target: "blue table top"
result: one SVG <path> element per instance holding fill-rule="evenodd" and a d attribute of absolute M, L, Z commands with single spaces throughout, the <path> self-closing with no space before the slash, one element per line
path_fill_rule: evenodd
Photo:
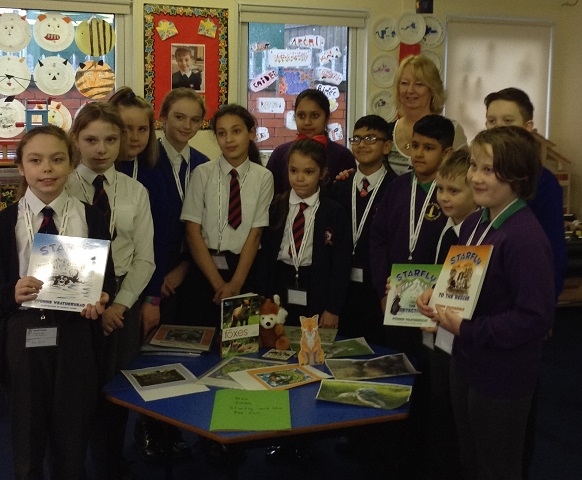
<path fill-rule="evenodd" d="M 329 430 L 381 422 L 401 420 L 408 417 L 410 402 L 398 408 L 390 410 L 356 406 L 317 400 L 316 396 L 320 382 L 313 383 L 289 389 L 292 430 L 260 432 L 210 432 L 209 427 L 217 388 L 209 387 L 210 391 L 145 402 L 121 372 L 113 378 L 103 389 L 108 400 L 144 414 L 225 444 Z M 175 363 L 181 363 L 198 377 L 221 362 L 218 353 L 209 352 L 198 357 L 151 355 L 141 355 L 132 362 L 129 369 L 136 369 Z M 412 385 L 413 381 L 412 375 L 372 380 L 388 383 Z M 376 354 L 369 356 L 356 358 L 372 358 L 394 352 L 382 347 L 372 346 Z"/>

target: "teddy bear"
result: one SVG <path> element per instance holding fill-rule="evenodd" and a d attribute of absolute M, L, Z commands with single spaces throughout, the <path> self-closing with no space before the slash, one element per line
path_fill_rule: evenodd
<path fill-rule="evenodd" d="M 265 348 L 275 348 L 279 350 L 288 350 L 290 347 L 290 340 L 285 334 L 283 325 L 287 317 L 288 313 L 280 304 L 280 296 L 275 294 L 272 299 L 266 298 L 259 309 L 260 322 L 259 327 L 259 346 Z"/>

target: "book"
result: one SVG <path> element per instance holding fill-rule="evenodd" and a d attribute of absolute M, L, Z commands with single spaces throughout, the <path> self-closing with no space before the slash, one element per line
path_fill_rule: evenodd
<path fill-rule="evenodd" d="M 282 365 L 282 361 L 263 360 L 263 359 L 239 356 L 233 356 L 225 359 L 215 366 L 206 372 L 198 379 L 198 383 L 221 388 L 242 389 L 243 387 L 230 376 L 229 373 L 268 366 Z"/>
<path fill-rule="evenodd" d="M 321 383 L 316 398 L 320 400 L 373 408 L 390 409 L 398 408 L 408 402 L 412 390 L 412 386 L 375 382 L 347 381 L 328 379 L 324 379 Z"/>
<path fill-rule="evenodd" d="M 289 392 L 285 391 L 247 391 L 223 389 L 216 392 L 214 402 L 210 424 L 210 431 L 262 431 L 285 430 L 291 429 L 291 420 Z"/>
<path fill-rule="evenodd" d="M 171 325 L 160 325 L 159 327 L 144 345 L 143 351 L 160 351 L 165 350 L 171 352 L 201 352 L 206 352 L 210 350 L 215 331 L 215 327 Z M 161 348 L 147 348 L 149 347 L 163 347 Z"/>
<path fill-rule="evenodd" d="M 289 364 L 275 366 L 251 369 L 242 371 L 230 372 L 230 376 L 240 384 L 247 390 L 284 390 L 314 382 L 319 381 L 324 378 L 329 378 L 331 376 L 316 368 L 308 365 Z"/>
<path fill-rule="evenodd" d="M 426 289 L 434 286 L 442 268 L 442 265 L 429 264 L 393 264 L 390 279 L 390 287 L 387 298 L 384 321 L 384 325 L 400 326 L 407 327 L 430 327 L 435 326 L 435 322 L 420 313 L 416 305 L 416 300 Z"/>
<path fill-rule="evenodd" d="M 174 397 L 187 394 L 203 392 L 209 390 L 206 386 L 196 382 L 196 377 L 183 365 L 178 363 L 132 370 L 120 370 L 129 381 L 145 402 L 148 401 Z"/>
<path fill-rule="evenodd" d="M 259 296 L 253 293 L 249 293 L 223 299 L 221 303 L 221 357 L 224 358 L 239 355 L 254 353 L 258 352 L 259 348 L 259 308 L 261 304 L 261 300 Z"/>
<path fill-rule="evenodd" d="M 468 246 L 464 245 L 452 245 L 446 257 L 442 269 L 428 305 L 436 309 L 436 306 L 451 308 L 464 319 L 471 319 L 476 306 L 493 249 L 493 245 Z"/>
<path fill-rule="evenodd" d="M 23 302 L 23 306 L 27 307 L 80 312 L 89 304 L 94 304 L 99 301 L 102 292 L 104 277 L 109 251 L 110 241 L 106 240 L 36 233 L 34 237 L 28 271 L 28 275 L 34 277 L 43 282 L 43 286 L 34 300 Z"/>

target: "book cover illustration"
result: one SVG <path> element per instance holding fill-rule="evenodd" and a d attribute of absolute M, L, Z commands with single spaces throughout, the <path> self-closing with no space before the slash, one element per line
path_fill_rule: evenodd
<path fill-rule="evenodd" d="M 326 358 L 337 358 L 370 355 L 374 354 L 374 352 L 367 342 L 364 337 L 359 337 L 338 341 L 336 341 L 326 352 Z"/>
<path fill-rule="evenodd" d="M 213 386 L 223 388 L 242 389 L 243 387 L 230 376 L 230 373 L 245 370 L 270 366 L 281 365 L 281 361 L 265 360 L 256 358 L 239 356 L 235 356 L 224 359 L 217 365 L 203 374 L 198 380 L 198 382 L 209 386 Z"/>
<path fill-rule="evenodd" d="M 435 326 L 434 322 L 419 312 L 416 304 L 416 300 L 426 289 L 434 286 L 437 280 L 442 267 L 441 265 L 427 264 L 393 264 L 390 279 L 390 287 L 387 298 L 384 325 L 411 327 L 430 327 Z"/>
<path fill-rule="evenodd" d="M 28 307 L 81 312 L 89 303 L 94 304 L 100 299 L 109 250 L 110 241 L 106 240 L 35 233 L 29 265 L 28 274 L 42 281 L 43 286 L 35 300 L 23 302 L 23 306 Z"/>
<path fill-rule="evenodd" d="M 18 190 L 21 178 L 17 168 L 0 168 L 0 211 L 15 203 Z"/>
<path fill-rule="evenodd" d="M 454 245 L 450 249 L 446 257 L 429 303 L 432 308 L 439 306 L 453 309 L 457 313 L 464 319 L 470 319 L 473 314 L 485 276 L 487 268 L 493 249 L 493 245 L 468 246 L 464 245 Z"/>
<path fill-rule="evenodd" d="M 213 327 L 193 326 L 171 325 L 160 325 L 158 329 L 147 343 L 151 346 L 164 347 L 177 351 L 209 351 L 211 347 L 213 337 L 216 329 Z"/>
<path fill-rule="evenodd" d="M 300 349 L 300 344 L 302 335 L 302 331 L 300 326 L 295 326 L 285 325 L 285 333 L 290 341 L 291 347 L 294 351 L 298 352 Z M 319 334 L 322 348 L 325 351 L 334 344 L 337 335 L 338 329 L 325 328 L 327 329 L 319 329 Z"/>
<path fill-rule="evenodd" d="M 287 364 L 235 372 L 231 372 L 230 376 L 240 384 L 247 390 L 284 390 L 310 383 L 319 381 L 324 378 L 329 378 L 330 376 L 322 371 L 307 365 L 291 364 Z"/>
<path fill-rule="evenodd" d="M 221 303 L 221 356 L 222 358 L 259 352 L 259 326 L 260 322 L 259 309 L 261 303 L 261 298 L 256 294 L 251 293 L 223 299 Z"/>
<path fill-rule="evenodd" d="M 325 363 L 327 367 L 335 379 L 340 380 L 359 380 L 407 375 L 420 373 L 413 366 L 407 357 L 403 352 L 399 354 L 386 355 L 370 359 L 364 359 L 360 360 L 354 359 L 327 359 Z"/>
<path fill-rule="evenodd" d="M 347 381 L 328 379 L 324 379 L 321 383 L 316 398 L 320 400 L 366 407 L 382 409 L 394 409 L 403 405 L 409 401 L 412 388 L 411 386 L 375 382 Z"/>

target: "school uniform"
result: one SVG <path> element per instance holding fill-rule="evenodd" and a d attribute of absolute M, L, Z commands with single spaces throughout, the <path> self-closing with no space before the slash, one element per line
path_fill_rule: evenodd
<path fill-rule="evenodd" d="M 181 220 L 200 224 L 203 238 L 208 249 L 213 256 L 219 272 L 225 281 L 230 281 L 237 267 L 240 254 L 252 228 L 262 228 L 269 225 L 268 209 L 273 196 L 273 176 L 265 167 L 252 162 L 248 159 L 236 168 L 240 187 L 241 205 L 241 223 L 236 229 L 228 224 L 228 213 L 232 165 L 221 155 L 217 160 L 198 166 L 193 173 L 186 194 L 181 216 Z M 189 292 L 197 301 L 196 307 L 190 313 L 196 325 L 218 326 L 220 309 L 211 302 L 215 291 L 197 265 L 193 261 L 193 273 L 197 281 L 196 292 Z M 241 292 L 245 293 L 255 289 L 252 267 Z"/>
<path fill-rule="evenodd" d="M 282 305 L 290 312 L 285 323 L 291 325 L 300 325 L 299 315 L 312 316 L 327 311 L 333 314 L 340 315 L 347 294 L 351 265 L 351 253 L 352 245 L 348 222 L 344 210 L 337 202 L 318 193 L 308 199 L 301 200 L 292 189 L 289 193 L 276 197 L 270 209 L 270 222 L 272 226 L 263 232 L 260 267 L 261 292 L 270 297 L 274 294 L 280 294 Z M 291 244 L 289 231 L 302 201 L 307 203 L 309 207 L 304 211 L 306 228 L 302 243 L 306 242 L 297 273 L 290 250 Z M 306 304 L 291 303 L 289 297 L 290 289 L 306 292 Z M 288 204 L 290 209 L 283 223 L 280 216 L 286 209 Z M 319 199 L 314 219 L 310 218 Z"/>
<path fill-rule="evenodd" d="M 330 196 L 338 202 L 344 209 L 352 226 L 352 237 L 360 224 L 370 202 L 372 202 L 365 219 L 358 239 L 352 253 L 352 273 L 345 304 L 341 316 L 342 320 L 339 327 L 339 334 L 349 338 L 364 336 L 369 342 L 378 343 L 383 341 L 383 314 L 380 303 L 372 284 L 370 270 L 369 248 L 371 224 L 380 202 L 389 183 L 396 178 L 396 174 L 390 169 L 381 168 L 373 174 L 365 176 L 358 170 L 350 175 L 345 181 L 338 181 L 333 184 L 330 191 Z M 364 177 L 369 183 L 365 197 L 361 195 Z M 354 205 L 356 216 L 354 225 L 353 213 Z"/>
<path fill-rule="evenodd" d="M 16 281 L 27 274 L 30 251 L 29 236 L 25 220 L 27 202 L 32 214 L 31 221 L 33 231 L 38 231 L 43 217 L 41 210 L 46 206 L 28 189 L 25 196 L 17 203 L 0 212 L 0 247 L 4 253 L 0 265 L 0 363 L 2 378 L 9 392 L 15 479 L 41 479 L 46 446 L 49 441 L 54 463 L 52 467 L 54 478 L 81 478 L 88 437 L 96 406 L 100 384 L 100 367 L 103 335 L 100 321 L 86 319 L 75 312 L 45 310 L 42 327 L 58 327 L 58 345 L 53 347 L 25 348 L 26 329 L 40 326 L 40 309 L 20 308 L 14 298 Z M 71 197 L 68 209 L 66 230 L 59 232 L 63 235 L 110 239 L 102 214 L 93 208 Z M 57 230 L 61 228 L 69 195 L 65 191 L 49 205 L 54 211 L 53 217 Z M 109 256 L 105 274 L 103 290 L 112 296 L 115 288 L 113 265 Z"/>
<path fill-rule="evenodd" d="M 289 150 L 294 142 L 287 142 L 277 147 L 273 150 L 266 166 L 272 172 L 274 179 L 274 191 L 275 195 L 288 191 L 291 188 L 288 179 L 288 172 Z M 326 178 L 327 184 L 331 184 L 339 173 L 343 171 L 356 168 L 356 164 L 355 159 L 351 151 L 345 147 L 335 142 L 328 140 L 326 148 L 327 156 L 327 174 Z"/>
<path fill-rule="evenodd" d="M 202 73 L 199 71 L 195 71 L 191 70 L 188 74 L 182 73 L 180 70 L 172 74 L 172 89 L 180 88 L 181 87 L 190 88 L 196 90 L 200 90 L 202 81 Z"/>
<path fill-rule="evenodd" d="M 539 374 L 544 337 L 552 326 L 555 312 L 554 281 L 554 269 L 551 248 L 547 238 L 535 216 L 522 200 L 518 200 L 491 223 L 488 210 L 472 214 L 463 223 L 459 240 L 461 244 L 475 244 L 485 235 L 480 243 L 494 246 L 482 288 L 472 319 L 461 323 L 460 334 L 455 337 L 451 367 L 451 391 L 463 466 L 472 478 L 519 478 L 528 411 Z"/>

